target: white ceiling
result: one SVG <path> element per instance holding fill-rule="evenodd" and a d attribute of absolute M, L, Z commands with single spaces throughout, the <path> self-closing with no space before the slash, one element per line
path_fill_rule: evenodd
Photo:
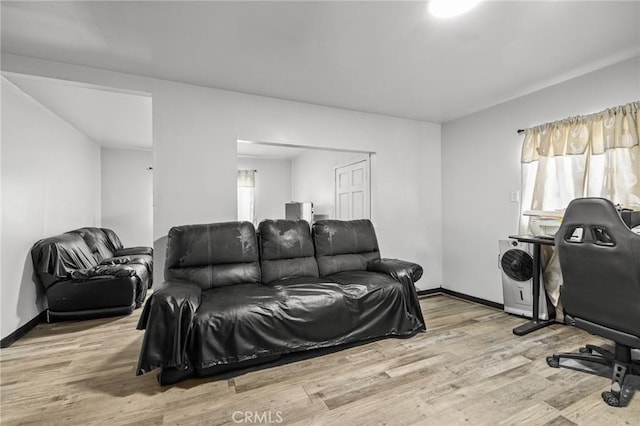
<path fill-rule="evenodd" d="M 101 1 L 85 2 L 2 2 L 2 48 L 4 52 L 292 100 L 435 122 L 444 122 L 640 54 L 640 1 L 485 1 L 466 15 L 441 21 L 426 14 L 427 2 L 303 1 L 294 2 L 142 1 L 118 2 Z"/>
<path fill-rule="evenodd" d="M 152 102 L 150 96 L 126 93 L 106 88 L 76 84 L 72 82 L 28 76 L 11 73 L 3 73 L 4 77 L 41 104 L 69 123 L 82 133 L 101 146 L 129 149 L 152 149 Z"/>

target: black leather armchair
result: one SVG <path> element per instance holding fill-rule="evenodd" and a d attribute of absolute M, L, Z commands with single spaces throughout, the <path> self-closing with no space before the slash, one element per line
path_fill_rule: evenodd
<path fill-rule="evenodd" d="M 606 403 L 612 406 L 620 406 L 623 383 L 626 375 L 640 375 L 640 364 L 632 358 L 632 349 L 640 348 L 640 237 L 628 228 L 611 202 L 601 198 L 580 198 L 572 201 L 566 210 L 562 224 L 555 237 L 563 279 L 561 297 L 566 313 L 565 322 L 594 334 L 615 341 L 615 348 L 613 352 L 591 345 L 580 348 L 579 353 L 560 353 L 546 358 L 550 367 L 559 367 L 561 359 L 571 359 L 591 362 L 613 367 L 611 391 L 603 392 L 602 396 Z"/>

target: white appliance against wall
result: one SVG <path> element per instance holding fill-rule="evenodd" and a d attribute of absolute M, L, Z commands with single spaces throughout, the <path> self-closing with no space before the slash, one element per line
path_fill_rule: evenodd
<path fill-rule="evenodd" d="M 341 220 L 370 219 L 370 162 L 368 157 L 346 165 L 334 167 L 335 204 L 335 218 Z"/>
<path fill-rule="evenodd" d="M 295 202 L 293 201 L 285 204 L 285 218 L 289 220 L 303 220 L 307 221 L 311 225 L 314 220 L 313 202 Z"/>
<path fill-rule="evenodd" d="M 502 272 L 504 307 L 505 312 L 529 318 L 533 316 L 533 244 L 524 243 L 511 239 L 505 240 L 499 240 L 499 256 L 498 265 Z M 542 273 L 540 279 L 539 314 L 539 319 L 548 321 L 550 309 L 543 283 Z"/>

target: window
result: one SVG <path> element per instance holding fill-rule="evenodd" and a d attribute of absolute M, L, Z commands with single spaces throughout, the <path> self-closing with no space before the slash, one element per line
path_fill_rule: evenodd
<path fill-rule="evenodd" d="M 255 170 L 238 170 L 237 175 L 237 215 L 238 221 L 248 221 L 256 225 L 255 204 Z"/>

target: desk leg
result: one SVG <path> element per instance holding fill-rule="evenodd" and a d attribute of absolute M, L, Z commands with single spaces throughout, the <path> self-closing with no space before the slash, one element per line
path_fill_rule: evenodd
<path fill-rule="evenodd" d="M 524 324 L 513 329 L 513 333 L 519 336 L 525 335 L 554 323 L 554 320 L 540 320 L 539 317 L 540 282 L 541 268 L 541 245 L 533 242 L 533 277 L 532 282 L 533 290 L 532 288 L 533 305 L 532 320 Z"/>

